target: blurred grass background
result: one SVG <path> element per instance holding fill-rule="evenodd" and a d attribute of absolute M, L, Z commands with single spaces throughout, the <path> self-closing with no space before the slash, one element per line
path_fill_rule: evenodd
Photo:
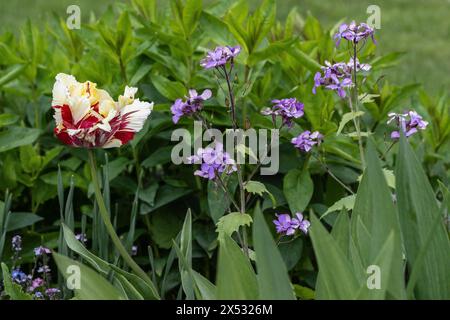
<path fill-rule="evenodd" d="M 450 0 L 319 0 L 277 0 L 278 8 L 278 17 L 281 21 L 295 5 L 304 16 L 309 12 L 316 17 L 328 29 L 341 19 L 361 21 L 366 21 L 367 17 L 366 8 L 373 3 L 381 8 L 381 29 L 377 33 L 378 47 L 379 53 L 386 53 L 394 51 L 402 51 L 407 52 L 401 65 L 388 75 L 390 81 L 403 84 L 417 82 L 422 83 L 427 90 L 434 93 L 440 90 L 450 91 L 450 77 L 448 76 L 450 68 Z M 81 7 L 82 21 L 88 20 L 91 12 L 100 15 L 109 5 L 113 5 L 120 1 L 107 0 L 0 0 L 0 31 L 10 30 L 15 31 L 29 18 L 33 21 L 38 21 L 45 18 L 46 14 L 54 12 L 61 15 L 66 16 L 66 8 L 71 4 L 76 4 Z M 258 5 L 262 0 L 248 0 L 254 5 Z"/>

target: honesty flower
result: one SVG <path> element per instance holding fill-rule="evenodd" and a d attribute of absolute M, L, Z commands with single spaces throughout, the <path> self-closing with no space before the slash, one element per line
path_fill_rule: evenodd
<path fill-rule="evenodd" d="M 336 46 L 339 46 L 341 39 L 347 40 L 356 44 L 363 40 L 368 39 L 366 38 L 371 37 L 372 41 L 376 44 L 374 37 L 374 29 L 369 26 L 365 23 L 356 24 L 354 20 L 348 25 L 344 23 L 340 25 L 338 32 L 335 34 L 334 38 L 336 41 Z"/>
<path fill-rule="evenodd" d="M 200 148 L 197 151 L 197 155 L 192 156 L 188 157 L 188 161 L 191 163 L 201 164 L 200 170 L 196 170 L 193 174 L 211 180 L 215 178 L 220 174 L 224 172 L 227 174 L 231 174 L 233 172 L 237 170 L 236 162 L 232 159 L 228 153 L 223 151 L 223 146 L 220 142 L 216 142 L 214 147 Z"/>
<path fill-rule="evenodd" d="M 388 114 L 389 117 L 388 124 L 395 121 L 397 125 L 404 133 L 407 138 L 418 131 L 418 129 L 423 130 L 427 128 L 428 122 L 423 120 L 421 116 L 417 112 L 413 111 L 408 112 L 403 114 L 391 113 Z M 391 138 L 395 140 L 400 138 L 400 131 L 393 131 L 391 134 Z"/>
<path fill-rule="evenodd" d="M 56 76 L 56 81 L 53 88 L 53 97 L 52 106 L 55 111 L 54 118 L 56 123 L 55 134 L 63 143 L 76 147 L 91 148 L 106 148 L 119 147 L 132 139 L 135 133 L 141 130 L 145 121 L 150 114 L 153 107 L 153 103 L 144 102 L 134 98 L 138 88 L 126 86 L 124 94 L 119 97 L 116 103 L 105 90 L 97 89 L 96 84 L 89 81 L 80 83 L 71 75 L 61 73 Z"/>
<path fill-rule="evenodd" d="M 47 265 L 42 265 L 42 266 L 38 268 L 37 272 L 40 273 L 50 273 L 51 271 L 50 267 Z"/>
<path fill-rule="evenodd" d="M 322 143 L 321 142 L 323 137 L 324 136 L 317 131 L 316 131 L 312 133 L 311 132 L 307 130 L 291 140 L 291 143 L 298 149 L 303 152 L 309 152 L 312 148 L 314 145 Z"/>
<path fill-rule="evenodd" d="M 346 98 L 346 93 L 345 89 L 353 86 L 352 74 L 354 67 L 354 61 L 352 57 L 348 63 L 343 63 L 343 62 L 332 64 L 325 60 L 325 66 L 321 66 L 322 72 L 317 72 L 314 77 L 314 86 L 312 92 L 316 95 L 316 88 L 322 86 L 328 89 L 337 91 L 338 95 L 342 98 Z M 356 59 L 356 71 L 369 71 L 372 65 L 360 63 L 358 59 Z"/>
<path fill-rule="evenodd" d="M 172 117 L 173 122 L 176 124 L 182 116 L 186 116 L 191 115 L 199 111 L 203 106 L 203 102 L 211 98 L 212 94 L 211 90 L 208 89 L 203 91 L 204 92 L 199 96 L 196 90 L 191 89 L 189 92 L 189 96 L 186 96 L 186 100 L 178 99 L 175 102 L 171 107 Z"/>
<path fill-rule="evenodd" d="M 284 235 L 293 235 L 297 230 L 301 230 L 305 234 L 307 234 L 310 224 L 309 220 L 304 219 L 302 213 L 299 212 L 295 214 L 295 217 L 292 217 L 288 214 L 276 214 L 277 219 L 272 221 L 275 225 L 277 233 Z"/>
<path fill-rule="evenodd" d="M 265 115 L 280 116 L 282 117 L 283 125 L 287 125 L 288 127 L 292 127 L 292 119 L 302 117 L 304 114 L 304 104 L 300 102 L 295 98 L 289 98 L 285 99 L 277 100 L 272 100 L 273 105 L 272 108 L 267 108 L 260 113 Z"/>
<path fill-rule="evenodd" d="M 209 51 L 204 59 L 201 60 L 200 65 L 206 69 L 214 68 L 225 65 L 227 62 L 232 61 L 239 54 L 241 50 L 240 46 L 230 47 L 232 46 L 217 46 L 213 51 Z"/>
<path fill-rule="evenodd" d="M 36 257 L 41 256 L 46 254 L 50 254 L 51 252 L 51 250 L 45 247 L 41 246 L 34 248 L 34 253 Z"/>

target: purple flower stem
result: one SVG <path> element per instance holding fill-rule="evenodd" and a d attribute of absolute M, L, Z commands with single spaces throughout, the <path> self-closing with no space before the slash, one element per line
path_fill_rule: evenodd
<path fill-rule="evenodd" d="M 235 100 L 232 87 L 230 78 L 230 74 L 232 71 L 232 65 L 230 68 L 230 72 L 228 72 L 225 65 L 221 67 L 224 72 L 225 78 L 227 83 L 228 93 L 230 101 L 232 121 L 233 129 L 236 130 L 237 128 Z M 240 213 L 245 215 L 245 192 L 244 188 L 242 168 L 240 164 L 236 164 L 240 194 Z M 245 226 L 242 227 L 242 231 L 243 249 L 248 258 L 249 254 L 247 236 L 247 231 Z"/>
<path fill-rule="evenodd" d="M 354 87 L 353 90 L 353 99 L 355 103 L 355 108 L 353 105 L 352 99 L 349 95 L 349 106 L 352 113 L 359 111 L 359 105 L 357 77 L 357 68 L 356 70 L 357 64 L 357 44 L 353 42 L 353 71 L 352 69 Z M 364 171 L 365 165 L 364 149 L 363 145 L 360 126 L 360 122 L 357 117 L 353 117 L 353 122 L 355 126 L 357 134 L 362 168 Z"/>

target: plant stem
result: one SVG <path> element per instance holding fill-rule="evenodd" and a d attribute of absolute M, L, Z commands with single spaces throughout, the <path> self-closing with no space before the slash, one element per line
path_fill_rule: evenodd
<path fill-rule="evenodd" d="M 357 73 L 356 69 L 357 65 L 356 61 L 357 57 L 357 44 L 353 44 L 353 71 L 352 69 L 354 87 L 353 94 L 353 99 L 355 103 L 355 107 L 353 109 L 352 98 L 349 97 L 349 105 L 352 113 L 359 111 L 359 105 L 357 77 Z M 353 117 L 353 122 L 355 126 L 357 132 L 358 142 L 360 154 L 362 169 L 364 170 L 365 166 L 365 162 L 364 151 L 361 133 L 360 124 L 358 117 Z"/>
<path fill-rule="evenodd" d="M 104 200 L 101 192 L 97 174 L 97 169 L 93 150 L 89 149 L 88 151 L 92 180 L 94 187 L 95 195 L 101 217 L 103 221 L 107 231 L 113 242 L 116 248 L 126 263 L 130 266 L 132 270 L 146 282 L 151 283 L 151 281 L 147 274 L 143 271 L 131 257 L 123 245 L 120 239 L 116 233 L 112 224 L 110 220 Z"/>
<path fill-rule="evenodd" d="M 354 193 L 347 185 L 334 175 L 325 163 L 318 157 L 314 155 L 313 155 L 319 162 L 330 176 L 339 184 L 345 189 L 353 195 Z"/>
<path fill-rule="evenodd" d="M 233 129 L 237 131 L 237 124 L 235 106 L 235 100 L 231 84 L 230 75 L 225 66 L 222 67 L 224 72 L 227 85 L 230 102 Z M 239 187 L 240 195 L 240 213 L 245 215 L 245 192 L 244 188 L 242 167 L 237 163 L 237 171 Z M 248 251 L 247 232 L 246 228 L 244 225 L 242 228 L 242 236 L 244 251 L 247 256 L 249 255 Z M 232 70 L 232 66 L 230 67 L 230 74 Z"/>

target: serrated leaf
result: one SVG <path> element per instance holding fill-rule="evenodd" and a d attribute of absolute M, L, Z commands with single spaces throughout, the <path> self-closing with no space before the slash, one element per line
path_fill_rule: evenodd
<path fill-rule="evenodd" d="M 219 235 L 218 237 L 220 241 L 225 235 L 230 236 L 235 232 L 237 232 L 241 226 L 248 226 L 252 223 L 252 219 L 250 215 L 243 213 L 237 212 L 233 212 L 220 218 L 216 226 L 217 226 L 216 230 Z"/>
<path fill-rule="evenodd" d="M 338 128 L 336 135 L 340 135 L 343 129 L 348 122 L 353 120 L 354 119 L 363 115 L 365 113 L 362 111 L 358 111 L 356 112 L 352 112 L 346 113 L 343 115 Z"/>
<path fill-rule="evenodd" d="M 276 200 L 273 195 L 269 192 L 264 184 L 258 181 L 249 181 L 245 183 L 244 188 L 248 193 L 256 194 L 262 197 L 264 193 L 268 194 L 272 202 L 274 208 L 276 205 Z"/>

